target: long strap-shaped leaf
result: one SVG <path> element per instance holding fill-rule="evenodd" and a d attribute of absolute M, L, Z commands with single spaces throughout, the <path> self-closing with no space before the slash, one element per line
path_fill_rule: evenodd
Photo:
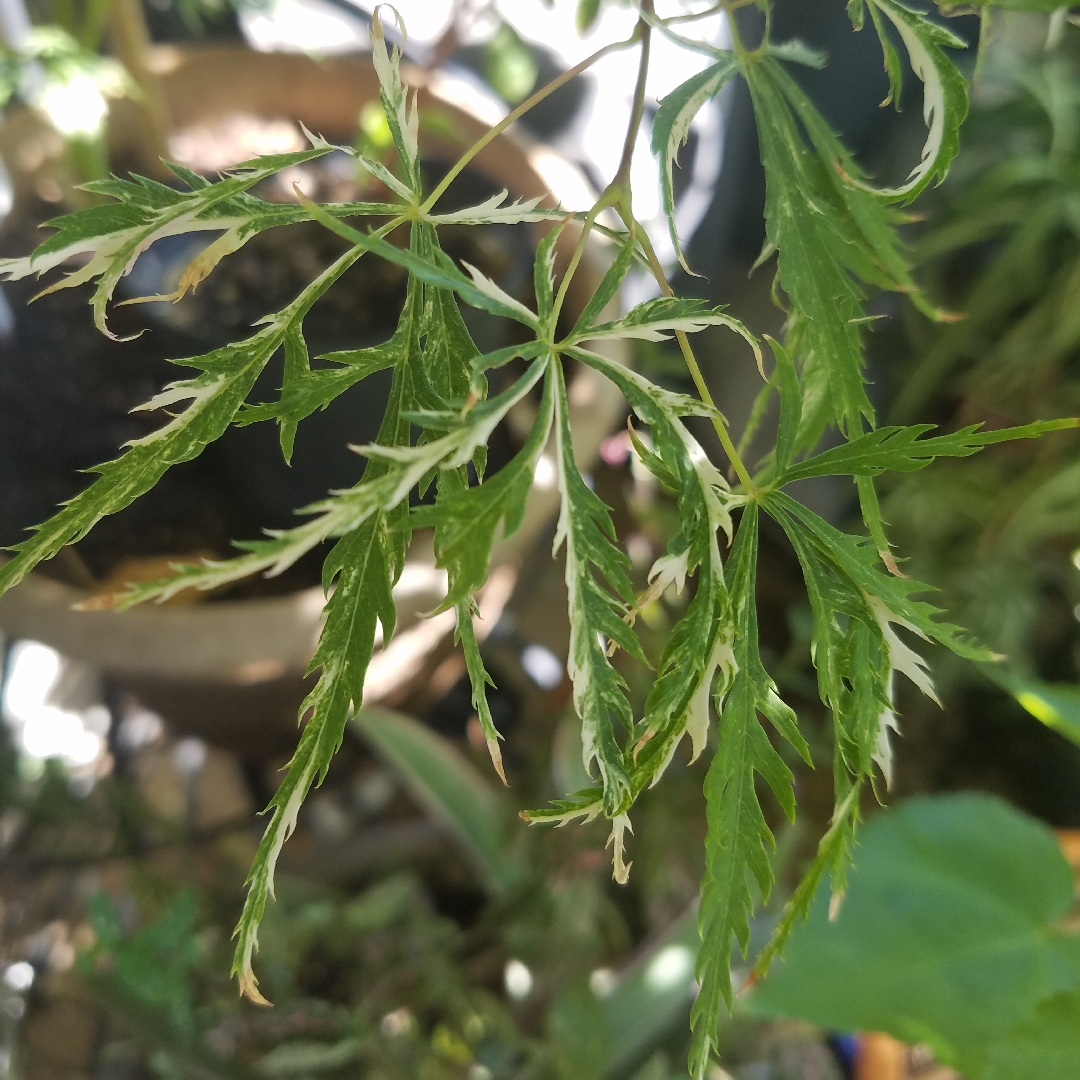
<path fill-rule="evenodd" d="M 567 669 L 574 686 L 574 703 L 582 724 L 583 762 L 588 772 L 596 761 L 602 778 L 604 809 L 610 818 L 622 813 L 631 800 L 630 780 L 612 720 L 613 715 L 627 731 L 632 729 L 633 719 L 624 681 L 606 655 L 609 640 L 643 663 L 647 662 L 635 635 L 622 618 L 634 598 L 626 570 L 630 560 L 613 542 L 614 532 L 608 508 L 586 484 L 576 466 L 569 422 L 569 410 L 564 377 L 556 354 L 549 361 L 556 385 L 555 398 L 556 471 L 561 500 L 553 550 L 556 554 L 565 543 L 565 575 L 571 631 Z M 597 579 L 597 572 L 601 573 L 614 594 Z"/>
<path fill-rule="evenodd" d="M 701 987 L 692 1011 L 694 1034 L 689 1067 L 696 1080 L 703 1080 L 716 1045 L 719 1009 L 732 1003 L 730 958 L 733 938 L 745 952 L 749 943 L 749 919 L 755 904 L 748 877 L 752 873 L 763 898 L 767 898 L 774 878 L 769 852 L 775 841 L 763 815 L 756 789 L 756 775 L 763 776 L 789 818 L 794 818 L 793 775 L 770 741 L 759 718 L 759 712 L 809 760 L 809 752 L 797 729 L 794 714 L 781 700 L 759 657 L 755 589 L 757 572 L 758 510 L 752 503 L 743 510 L 730 562 L 734 654 L 737 671 L 725 700 L 718 694 L 720 717 L 719 744 L 705 783 L 708 825 L 705 872 L 698 920 L 703 944 L 696 970 Z"/>

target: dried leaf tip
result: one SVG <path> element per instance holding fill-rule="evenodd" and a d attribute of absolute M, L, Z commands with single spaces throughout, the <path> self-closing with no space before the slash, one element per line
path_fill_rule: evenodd
<path fill-rule="evenodd" d="M 886 567 L 893 576 L 907 580 L 909 576 L 903 573 L 899 568 L 891 551 L 886 549 L 878 552 L 879 556 Z"/>
<path fill-rule="evenodd" d="M 258 990 L 258 981 L 250 967 L 241 972 L 238 980 L 240 996 L 247 998 L 255 1004 L 267 1007 L 272 1007 L 272 1003 Z"/>
<path fill-rule="evenodd" d="M 619 884 L 627 884 L 632 863 L 625 862 L 625 842 L 624 835 L 627 831 L 633 834 L 633 829 L 628 814 L 624 813 L 612 818 L 612 830 L 604 847 L 613 846 L 613 879 Z"/>
<path fill-rule="evenodd" d="M 501 751 L 499 744 L 499 737 L 488 737 L 486 740 L 487 748 L 494 768 L 504 786 L 509 787 L 509 784 L 505 774 L 503 761 Z"/>

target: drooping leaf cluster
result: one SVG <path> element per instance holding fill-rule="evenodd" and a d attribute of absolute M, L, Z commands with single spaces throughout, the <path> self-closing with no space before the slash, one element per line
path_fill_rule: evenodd
<path fill-rule="evenodd" d="M 632 804 L 663 774 L 687 734 L 693 759 L 704 753 L 717 715 L 716 747 L 706 782 L 708 828 L 691 1072 L 703 1078 L 716 1045 L 718 1011 L 731 1001 L 731 942 L 746 950 L 756 901 L 771 891 L 773 836 L 758 792 L 762 779 L 789 818 L 796 814 L 793 776 L 779 742 L 809 765 L 810 750 L 759 651 L 756 598 L 758 539 L 762 514 L 779 524 L 799 558 L 814 619 L 813 659 L 834 730 L 836 807 L 832 825 L 757 965 L 762 974 L 827 875 L 841 888 L 864 789 L 890 779 L 896 672 L 933 696 L 927 664 L 898 629 L 979 661 L 993 658 L 917 595 L 929 587 L 898 575 L 872 482 L 884 470 L 917 471 L 941 456 L 966 457 L 988 443 L 1035 436 L 1075 422 L 1051 420 L 1012 429 L 927 436 L 927 426 L 875 428 L 859 340 L 869 289 L 900 290 L 934 313 L 915 287 L 897 232 L 903 204 L 948 170 L 967 108 L 966 85 L 946 50 L 960 44 L 936 20 L 892 0 L 857 0 L 848 6 L 857 28 L 869 8 L 897 99 L 905 62 L 922 82 L 927 140 L 911 179 L 896 189 L 877 190 L 786 69 L 789 63 L 823 62 L 802 46 L 739 43 L 661 102 L 653 127 L 664 204 L 673 224 L 672 164 L 696 111 L 734 77 L 745 78 L 754 104 L 767 183 L 765 260 L 776 254 L 777 287 L 790 311 L 785 344 L 771 342 L 781 409 L 774 448 L 753 473 L 733 459 L 742 482 L 733 488 L 684 422 L 688 416 L 706 416 L 726 435 L 725 421 L 711 403 L 669 391 L 589 346 L 605 339 L 677 339 L 690 359 L 689 333 L 725 325 L 758 347 L 752 333 L 721 309 L 674 297 L 654 262 L 663 295 L 620 316 L 613 308 L 633 261 L 649 262 L 652 245 L 632 216 L 630 196 L 605 193 L 599 204 L 618 207 L 626 229 L 612 231 L 611 267 L 568 332 L 560 320 L 568 280 L 555 272 L 558 251 L 574 249 L 572 274 L 594 218 L 499 198 L 444 216 L 421 184 L 417 106 L 401 79 L 398 50 L 386 50 L 378 13 L 373 23 L 373 59 L 396 156 L 395 169 L 347 150 L 391 194 L 388 202 L 270 204 L 250 194 L 258 180 L 337 149 L 314 135 L 311 150 L 244 163 L 213 182 L 174 166 L 187 191 L 139 178 L 97 182 L 92 190 L 113 201 L 57 220 L 56 233 L 29 258 L 0 262 L 0 274 L 11 279 L 54 269 L 73 256 L 90 256 L 53 289 L 94 281 L 93 316 L 103 333 L 113 288 L 142 252 L 160 236 L 202 231 L 220 234 L 182 275 L 178 296 L 263 229 L 314 220 L 344 238 L 350 247 L 286 308 L 265 318 L 251 338 L 178 362 L 199 374 L 169 385 L 142 408 L 184 405 L 175 417 L 98 469 L 97 479 L 29 537 L 0 572 L 4 589 L 151 488 L 171 465 L 194 458 L 233 423 L 277 422 L 287 460 L 300 422 L 370 374 L 390 369 L 391 391 L 378 437 L 359 451 L 357 483 L 305 508 L 301 525 L 240 543 L 237 558 L 180 567 L 166 580 L 133 586 L 114 601 L 120 607 L 284 570 L 323 541 L 336 541 L 325 561 L 326 621 L 311 668 L 319 676 L 300 713 L 307 718 L 252 868 L 233 966 L 245 994 L 262 1001 L 253 969 L 259 923 L 273 890 L 275 864 L 310 788 L 325 777 L 349 716 L 359 708 L 375 643 L 394 634 L 394 588 L 413 528 L 433 527 L 436 560 L 449 574 L 443 610 L 454 609 L 478 715 L 500 775 L 499 736 L 486 701 L 487 672 L 471 624 L 496 539 L 517 529 L 542 456 L 556 478 L 560 501 L 554 548 L 564 556 L 571 636 L 567 663 L 591 787 L 526 815 L 531 822 L 610 819 L 615 878 L 626 881 Z M 591 488 L 575 459 L 566 380 L 576 364 L 592 367 L 617 385 L 630 405 L 635 452 L 677 504 L 681 530 L 651 569 L 647 596 L 636 598 L 609 509 Z M 314 302 L 360 257 L 385 259 L 408 272 L 408 290 L 397 329 L 385 344 L 330 354 L 333 367 L 312 369 L 303 329 Z M 527 306 L 472 266 L 455 264 L 440 247 L 440 225 L 548 222 L 536 252 L 533 305 Z M 692 580 L 694 594 L 662 654 L 642 715 L 637 717 L 612 652 L 645 662 L 632 623 L 643 603 Z M 798 479 L 849 474 L 856 483 L 869 538 L 848 534 L 815 515 L 786 489 Z M 528 398 L 536 408 L 532 428 L 511 461 L 488 477 L 484 467 L 487 442 L 511 409 Z M 519 324 L 523 343 L 481 355 L 461 318 L 460 302 Z M 248 402 L 256 380 L 278 349 L 285 352 L 284 380 L 276 401 Z M 681 34 L 644 4 L 637 36 Z M 513 363 L 516 378 L 489 397 L 486 372 Z M 435 502 L 411 507 L 409 495 L 435 478 Z M 846 440 L 814 453 L 830 425 Z M 346 223 L 363 216 L 386 222 L 372 231 Z"/>

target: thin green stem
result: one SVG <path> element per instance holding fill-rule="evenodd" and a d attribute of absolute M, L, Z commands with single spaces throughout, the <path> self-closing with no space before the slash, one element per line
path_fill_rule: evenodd
<path fill-rule="evenodd" d="M 603 209 L 602 198 L 589 211 L 584 221 L 580 237 L 566 269 L 562 277 L 553 307 L 551 329 L 554 334 L 569 286 L 583 256 L 586 245 L 597 215 Z"/>
<path fill-rule="evenodd" d="M 732 42 L 732 49 L 736 56 L 743 57 L 747 56 L 747 51 L 742 41 L 734 13 L 738 9 L 747 5 L 745 3 L 728 1 L 721 4 L 728 16 L 727 22 Z"/>
<path fill-rule="evenodd" d="M 685 15 L 668 17 L 657 21 L 666 26 L 688 23 L 700 20 L 722 12 L 730 13 L 758 2 L 758 0 L 722 0 L 711 7 L 699 12 Z"/>
<path fill-rule="evenodd" d="M 647 18 L 653 15 L 653 0 L 644 0 L 641 9 L 641 15 L 635 31 L 641 38 L 642 46 L 634 92 L 631 116 L 625 138 L 620 164 L 611 185 L 625 190 L 629 210 L 630 188 L 629 178 L 633 155 L 643 116 L 645 88 L 651 53 L 651 29 Z"/>
<path fill-rule="evenodd" d="M 566 271 L 563 275 L 553 309 L 552 331 L 556 325 L 567 291 L 583 255 L 588 238 L 597 216 L 604 209 L 618 205 L 622 214 L 633 222 L 630 181 L 630 169 L 644 111 L 644 98 L 650 58 L 651 31 L 644 12 L 652 13 L 653 0 L 644 0 L 642 16 L 635 29 L 635 35 L 640 37 L 642 44 L 630 118 L 624 140 L 622 155 L 615 176 L 587 214 L 581 235 Z M 629 243 L 633 244 L 634 229 L 629 225 L 630 233 Z"/>
<path fill-rule="evenodd" d="M 732 440 L 726 424 L 716 407 L 710 391 L 704 378 L 685 331 L 676 330 L 676 337 L 685 362 L 702 401 L 710 407 L 712 424 L 727 456 L 747 495 L 754 496 L 758 490 Z M 658 259 L 646 231 L 638 226 L 641 243 L 649 262 L 650 270 L 665 296 L 675 296 L 674 292 Z M 627 221 L 627 228 L 634 228 L 631 223 Z"/>
<path fill-rule="evenodd" d="M 639 33 L 636 29 L 629 39 L 606 45 L 547 84 L 515 108 L 497 124 L 491 128 L 466 151 L 451 168 L 420 207 L 420 214 L 428 214 L 453 181 L 480 152 L 512 124 L 555 91 L 608 54 L 633 45 L 639 39 Z"/>

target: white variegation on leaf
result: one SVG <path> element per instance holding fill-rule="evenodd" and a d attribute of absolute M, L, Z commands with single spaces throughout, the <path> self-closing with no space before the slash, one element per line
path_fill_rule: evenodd
<path fill-rule="evenodd" d="M 346 252 L 304 289 L 291 305 L 266 319 L 264 329 L 245 340 L 178 363 L 184 366 L 203 369 L 203 376 L 165 388 L 156 405 L 186 400 L 192 403 L 159 430 L 132 442 L 121 457 L 97 467 L 98 479 L 72 499 L 24 541 L 14 547 L 18 555 L 0 569 L 0 593 L 18 583 L 39 563 L 55 556 L 64 545 L 85 535 L 103 517 L 120 511 L 152 487 L 171 465 L 195 458 L 228 428 L 266 364 L 283 342 L 290 329 L 301 322 L 316 300 L 363 254 L 360 248 Z"/>
<path fill-rule="evenodd" d="M 436 225 L 443 224 L 511 224 L 546 220 L 553 216 L 553 211 L 545 209 L 537 210 L 542 198 L 538 197 L 506 203 L 508 191 L 504 189 L 481 204 L 444 214 L 427 214 L 425 219 Z"/>
<path fill-rule="evenodd" d="M 422 477 L 434 468 L 455 469 L 471 462 L 478 448 L 487 444 L 493 431 L 511 409 L 526 396 L 543 376 L 550 361 L 546 356 L 533 362 L 525 374 L 508 390 L 496 397 L 478 405 L 470 411 L 465 422 L 444 436 L 412 446 L 386 446 L 376 443 L 351 448 L 370 458 L 379 458 L 396 463 L 401 470 L 391 494 L 392 506 L 401 501 Z"/>
<path fill-rule="evenodd" d="M 378 180 L 405 202 L 407 205 L 414 206 L 418 205 L 419 199 L 419 193 L 396 177 L 387 167 L 378 161 L 374 161 L 362 154 L 355 154 L 356 159 L 362 168 Z"/>
<path fill-rule="evenodd" d="M 633 828 L 628 814 L 624 813 L 618 815 L 611 820 L 612 828 L 608 838 L 606 846 L 613 847 L 613 868 L 612 877 L 619 884 L 626 884 L 629 880 L 629 875 L 632 864 L 625 860 L 625 833 L 633 834 Z"/>
<path fill-rule="evenodd" d="M 698 635 L 684 646 L 692 651 L 671 675 L 684 689 L 656 715 L 647 715 L 648 726 L 634 749 L 635 763 L 642 764 L 641 750 L 650 743 L 659 756 L 647 755 L 651 762 L 642 786 L 654 785 L 665 771 L 684 735 L 690 731 L 695 759 L 706 743 L 709 720 L 709 700 L 718 671 L 723 675 L 718 691 L 723 695 L 737 671 L 732 650 L 731 628 L 720 621 L 727 592 L 718 535 L 723 532 L 730 543 L 733 529 L 730 510 L 747 503 L 745 494 L 732 494 L 729 484 L 682 421 L 683 415 L 710 413 L 700 402 L 658 387 L 645 377 L 598 354 L 575 348 L 570 354 L 604 372 L 621 386 L 640 418 L 651 425 L 663 427 L 676 444 L 687 474 L 692 478 L 693 505 L 699 517 L 691 528 L 701 535 L 705 556 L 700 563 L 698 589 L 687 618 L 700 619 Z M 689 548 L 660 557 L 650 573 L 650 585 L 630 615 L 658 598 L 671 582 L 680 580 L 688 571 Z M 708 609 L 702 614 L 693 606 L 708 602 Z M 746 338 L 745 328 L 738 324 L 738 331 Z M 652 742 L 662 730 L 661 742 Z"/>
<path fill-rule="evenodd" d="M 891 667 L 907 676 L 924 694 L 940 706 L 932 680 L 927 670 L 928 665 L 926 660 L 903 642 L 892 628 L 893 623 L 928 641 L 927 635 L 907 620 L 897 615 L 878 597 L 866 594 L 867 602 L 873 612 L 887 647 Z"/>
<path fill-rule="evenodd" d="M 645 658 L 638 641 L 624 619 L 632 589 L 625 572 L 629 561 L 612 541 L 614 531 L 607 506 L 587 487 L 576 466 L 569 424 L 569 410 L 562 370 L 555 358 L 552 373 L 558 387 L 555 404 L 556 472 L 561 504 L 552 549 L 554 555 L 565 546 L 565 572 L 570 620 L 570 641 L 566 669 L 573 685 L 573 700 L 582 725 L 582 760 L 587 773 L 591 774 L 594 761 L 598 765 L 603 785 L 605 812 L 612 818 L 632 800 L 632 786 L 611 719 L 613 714 L 628 731 L 632 726 L 632 714 L 624 681 L 611 665 L 607 646 L 610 641 L 643 662 Z M 593 571 L 594 564 L 618 595 L 599 583 Z"/>
<path fill-rule="evenodd" d="M 928 697 L 940 706 L 940 702 L 927 668 L 927 661 L 902 641 L 892 627 L 893 622 L 927 641 L 927 635 L 906 620 L 899 617 L 878 597 L 864 594 L 876 620 L 886 646 L 891 670 L 886 681 L 890 706 L 893 700 L 893 686 L 896 672 L 902 672 Z M 876 744 L 872 757 L 881 770 L 887 788 L 891 788 L 893 775 L 893 753 L 890 732 L 900 732 L 898 717 L 891 707 L 886 707 L 879 716 Z"/>
<path fill-rule="evenodd" d="M 283 810 L 274 814 L 260 846 L 266 845 L 265 853 L 257 866 L 259 875 L 265 878 L 261 885 L 269 897 L 274 898 L 276 866 L 283 845 L 295 830 L 300 810 L 315 777 L 316 763 L 313 758 L 300 776 Z M 259 990 L 252 964 L 253 958 L 258 949 L 258 922 L 242 924 L 238 931 L 237 960 L 234 964 L 234 973 L 237 977 L 240 993 L 254 1003 L 268 1006 L 272 1004 Z"/>
<path fill-rule="evenodd" d="M 692 749 L 690 763 L 696 761 L 706 747 L 709 723 L 709 701 L 714 691 L 717 700 L 722 700 L 730 688 L 738 671 L 738 664 L 735 658 L 733 646 L 734 638 L 733 628 L 725 626 L 718 631 L 713 650 L 702 677 L 694 691 L 686 719 L 686 733 L 690 736 Z M 719 682 L 713 692 L 713 682 L 719 672 Z"/>
<path fill-rule="evenodd" d="M 699 332 L 711 326 L 725 326 L 740 334 L 753 348 L 760 369 L 761 365 L 760 348 L 756 339 L 740 321 L 725 313 L 720 308 L 702 309 L 700 301 L 671 298 L 659 298 L 639 304 L 621 319 L 576 332 L 567 340 L 567 344 L 603 339 L 637 339 L 655 342 L 669 340 L 676 330 L 689 334 Z"/>
<path fill-rule="evenodd" d="M 418 132 L 419 122 L 415 92 L 411 101 L 401 79 L 400 71 L 401 49 L 396 45 L 388 53 L 381 12 L 385 9 L 391 10 L 404 38 L 404 23 L 398 11 L 391 4 L 378 4 L 373 12 L 371 29 L 372 59 L 380 84 L 384 112 L 395 142 L 404 159 L 404 164 L 419 194 L 419 161 Z"/>
<path fill-rule="evenodd" d="M 893 751 L 891 739 L 891 733 L 899 733 L 899 727 L 897 715 L 892 708 L 883 708 L 878 721 L 877 743 L 871 757 L 880 769 L 885 780 L 887 789 L 891 789 L 893 778 Z M 890 703 L 892 699 L 892 678 L 890 678 L 888 688 Z"/>
<path fill-rule="evenodd" d="M 739 64 L 733 54 L 728 54 L 715 64 L 686 81 L 660 101 L 652 126 L 651 150 L 659 158 L 662 205 L 668 221 L 670 236 L 680 264 L 688 273 L 692 273 L 685 260 L 675 220 L 675 202 L 672 170 L 680 149 L 687 140 L 692 122 L 705 103 L 717 94 L 739 69 Z"/>
<path fill-rule="evenodd" d="M 300 164 L 329 152 L 329 145 L 271 158 L 261 167 L 248 163 L 229 173 L 219 182 L 184 193 L 141 177 L 133 181 L 105 180 L 87 185 L 90 190 L 116 199 L 124 208 L 122 219 L 110 213 L 94 214 L 109 207 L 93 207 L 89 216 L 69 215 L 53 222 L 59 230 L 28 257 L 0 259 L 0 280 L 18 280 L 33 274 L 41 275 L 80 257 L 90 256 L 78 269 L 71 271 L 43 291 L 41 295 L 97 280 L 91 301 L 97 328 L 112 338 L 106 324 L 106 308 L 120 279 L 130 272 L 139 256 L 158 240 L 168 236 L 205 232 L 225 232 L 230 237 L 215 251 L 204 252 L 190 271 L 193 284 L 197 284 L 229 250 L 236 250 L 257 230 L 254 225 L 262 207 L 256 202 L 250 213 L 243 215 L 219 213 L 220 205 L 244 194 L 252 185 L 292 164 Z M 293 211 L 285 206 L 273 215 L 273 224 Z M 200 259 L 206 259 L 209 263 L 202 273 Z"/>
<path fill-rule="evenodd" d="M 574 821 L 579 821 L 583 824 L 589 824 L 603 813 L 603 804 L 601 798 L 597 797 L 562 801 L 541 809 L 522 812 L 521 817 L 531 824 L 550 824 L 560 828 Z"/>
<path fill-rule="evenodd" d="M 200 283 L 205 280 L 222 259 L 243 247 L 260 230 L 251 227 L 252 218 L 234 224 L 193 258 L 182 272 L 175 289 L 172 293 L 128 299 L 121 302 L 122 306 L 152 302 L 177 302 L 185 296 L 189 289 L 194 292 Z"/>
<path fill-rule="evenodd" d="M 207 374 L 194 379 L 175 382 L 170 384 L 148 401 L 133 408 L 132 412 L 155 411 L 182 401 L 190 402 L 185 409 L 166 424 L 145 436 L 125 442 L 124 447 L 146 446 L 164 439 L 190 425 L 207 405 L 212 402 L 226 385 L 226 376 Z"/>
<path fill-rule="evenodd" d="M 175 565 L 173 574 L 160 580 L 135 584 L 117 596 L 92 599 L 83 605 L 84 610 L 113 606 L 119 610 L 150 600 L 162 603 L 187 590 L 209 591 L 240 581 L 259 573 L 268 578 L 278 576 L 325 540 L 341 536 L 357 528 L 379 510 L 392 509 L 400 499 L 393 501 L 399 487 L 397 474 L 389 474 L 309 506 L 300 512 L 317 515 L 303 525 L 287 530 L 267 530 L 268 540 L 238 542 L 237 546 L 248 549 L 247 554 L 226 560 L 203 560 L 200 564 Z"/>
<path fill-rule="evenodd" d="M 681 594 L 685 585 L 688 565 L 689 549 L 685 550 L 679 554 L 662 556 L 655 560 L 648 574 L 648 578 L 651 593 L 658 597 L 664 593 L 670 585 L 674 584 L 677 593 Z"/>
<path fill-rule="evenodd" d="M 509 294 L 490 278 L 469 262 L 462 260 L 462 264 L 468 272 L 475 287 L 488 297 L 500 304 L 516 312 L 525 323 L 535 329 L 539 326 L 537 316 L 524 305 Z"/>
<path fill-rule="evenodd" d="M 883 197 L 911 200 L 936 178 L 943 179 L 959 148 L 959 130 L 968 112 L 968 95 L 966 83 L 954 64 L 941 48 L 966 48 L 966 43 L 926 15 L 894 0 L 866 0 L 891 22 L 906 47 L 911 68 L 923 84 L 923 116 L 928 130 L 919 165 L 914 168 L 906 182 L 898 187 L 877 190 Z M 891 44 L 883 38 L 882 45 L 888 59 Z"/>
<path fill-rule="evenodd" d="M 455 469 L 471 461 L 477 447 L 486 444 L 493 430 L 515 404 L 527 395 L 545 371 L 545 361 L 539 360 L 509 390 L 473 410 L 465 424 L 441 438 L 411 446 L 384 446 L 377 444 L 354 448 L 371 458 L 390 462 L 391 468 L 373 480 L 364 481 L 350 489 L 335 491 L 329 497 L 300 511 L 316 515 L 310 521 L 290 530 L 267 530 L 271 539 L 240 543 L 249 553 L 234 559 L 177 567 L 175 574 L 159 581 L 139 583 L 121 595 L 87 605 L 127 607 L 152 599 L 162 603 L 186 589 L 206 591 L 261 573 L 268 577 L 276 577 L 325 540 L 350 533 L 379 511 L 388 512 L 401 504 L 423 476 L 435 469 Z"/>
<path fill-rule="evenodd" d="M 715 408 L 690 395 L 669 390 L 652 382 L 632 369 L 620 364 L 605 356 L 573 345 L 565 350 L 569 355 L 603 372 L 617 384 L 626 384 L 625 389 L 631 388 L 646 396 L 664 413 L 673 418 L 692 416 L 712 417 L 719 416 Z M 718 486 L 727 489 L 727 482 L 712 465 L 710 476 L 718 477 Z M 698 446 L 702 461 L 707 461 L 704 451 Z"/>

